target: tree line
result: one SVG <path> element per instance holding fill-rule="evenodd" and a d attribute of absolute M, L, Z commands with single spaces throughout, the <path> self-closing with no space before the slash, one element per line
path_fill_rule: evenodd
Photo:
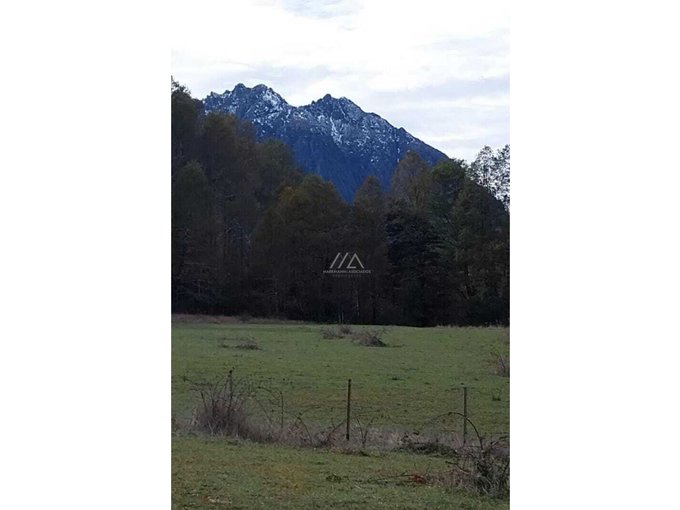
<path fill-rule="evenodd" d="M 276 139 L 257 142 L 252 125 L 231 115 L 212 113 L 205 115 L 200 101 L 192 98 L 186 87 L 172 81 L 172 312 L 265 316 L 325 322 L 338 321 L 358 323 L 419 325 L 454 324 L 462 325 L 507 324 L 509 320 L 509 214 L 506 196 L 481 179 L 509 171 L 509 146 L 506 160 L 501 151 L 467 166 L 463 160 L 446 159 L 431 167 L 412 151 L 397 164 L 389 190 L 383 190 L 375 177 L 369 176 L 357 192 L 352 203 L 344 202 L 332 184 L 315 174 L 305 174 L 295 165 L 291 150 Z M 356 253 L 368 273 L 342 278 L 324 273 L 339 253 Z"/>

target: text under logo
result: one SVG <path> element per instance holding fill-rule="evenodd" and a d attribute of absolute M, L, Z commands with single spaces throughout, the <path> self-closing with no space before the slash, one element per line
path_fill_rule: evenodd
<path fill-rule="evenodd" d="M 365 268 L 362 262 L 357 254 L 348 252 L 344 253 L 338 252 L 336 256 L 331 263 L 328 269 L 324 270 L 323 273 L 338 276 L 348 276 L 370 274 L 371 270 Z"/>

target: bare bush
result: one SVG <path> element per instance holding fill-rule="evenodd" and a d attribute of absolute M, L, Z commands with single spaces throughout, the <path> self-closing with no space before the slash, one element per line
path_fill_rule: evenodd
<path fill-rule="evenodd" d="M 332 447 L 336 445 L 340 429 L 344 422 L 331 423 L 328 427 L 309 426 L 303 419 L 301 414 L 298 414 L 296 418 L 279 437 L 281 443 L 298 446 L 303 446 L 315 448 L 326 447 Z"/>
<path fill-rule="evenodd" d="M 225 348 L 231 349 L 252 350 L 261 350 L 261 348 L 257 342 L 253 337 L 249 336 L 240 337 L 226 338 L 223 340 L 227 341 L 220 344 L 220 347 Z"/>
<path fill-rule="evenodd" d="M 488 439 L 482 436 L 473 422 L 461 413 L 449 412 L 428 420 L 422 430 L 403 434 L 399 448 L 415 453 L 445 457 L 451 467 L 445 472 L 433 473 L 427 477 L 427 481 L 466 489 L 495 498 L 506 498 L 509 494 L 509 444 L 506 436 Z M 442 425 L 456 417 L 463 417 L 474 431 L 477 440 L 467 441 L 458 433 L 442 431 L 438 428 L 434 429 L 426 427 L 435 423 Z"/>
<path fill-rule="evenodd" d="M 385 347 L 388 345 L 382 341 L 382 337 L 386 331 L 383 327 L 382 329 L 367 329 L 359 332 L 354 335 L 354 340 L 357 344 L 370 347 Z"/>
<path fill-rule="evenodd" d="M 337 424 L 331 424 L 330 426 L 319 431 L 315 435 L 315 447 L 326 447 L 335 446 L 337 438 L 336 435 L 340 430 L 344 422 L 339 420 Z"/>
<path fill-rule="evenodd" d="M 249 338 L 240 343 L 235 346 L 236 349 L 251 350 L 261 350 L 261 348 L 257 342 L 253 339 Z"/>
<path fill-rule="evenodd" d="M 321 328 L 321 333 L 323 338 L 326 339 L 340 339 L 344 338 L 345 335 L 341 332 L 339 328 Z"/>
<path fill-rule="evenodd" d="M 472 421 L 467 418 L 467 421 L 472 427 L 477 437 L 477 444 L 465 445 L 456 451 L 450 474 L 452 485 L 472 489 L 480 493 L 496 498 L 505 498 L 509 496 L 509 469 L 510 457 L 507 437 L 502 437 L 491 440 L 486 440 L 480 435 L 478 430 Z"/>
<path fill-rule="evenodd" d="M 362 448 L 366 447 L 370 432 L 371 432 L 371 427 L 376 416 L 372 416 L 372 417 L 363 423 L 357 416 L 355 419 L 359 428 Z"/>
<path fill-rule="evenodd" d="M 354 333 L 350 325 L 341 324 L 337 326 L 321 328 L 322 337 L 325 339 L 341 339 L 351 335 Z"/>
<path fill-rule="evenodd" d="M 342 335 L 346 336 L 354 334 L 352 329 L 351 326 L 342 324 L 344 325 L 342 325 L 339 326 L 339 331 Z"/>
<path fill-rule="evenodd" d="M 194 428 L 213 435 L 227 435 L 241 437 L 261 441 L 265 439 L 263 431 L 249 419 L 247 411 L 247 403 L 253 392 L 253 387 L 244 380 L 236 380 L 231 370 L 227 376 L 210 382 L 204 381 L 198 382 L 183 378 L 191 384 L 192 388 L 200 397 L 201 403 L 194 411 L 192 422 Z"/>

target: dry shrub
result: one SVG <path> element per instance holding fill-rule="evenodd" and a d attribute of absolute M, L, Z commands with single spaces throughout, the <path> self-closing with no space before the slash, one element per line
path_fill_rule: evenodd
<path fill-rule="evenodd" d="M 442 433 L 434 429 L 425 429 L 403 435 L 399 449 L 426 455 L 433 455 L 446 458 L 450 467 L 447 471 L 430 474 L 427 481 L 465 489 L 496 498 L 506 498 L 509 494 L 509 442 L 506 436 L 489 439 L 484 438 L 471 420 L 467 418 L 468 423 L 474 435 L 472 439 L 467 441 L 457 433 Z M 450 412 L 431 419 L 428 423 L 441 422 L 456 417 L 465 419 L 462 413 Z"/>
<path fill-rule="evenodd" d="M 244 339 L 244 341 L 240 343 L 235 346 L 236 349 L 251 350 L 261 350 L 261 348 L 255 340 L 251 338 L 246 338 L 248 339 Z"/>
<path fill-rule="evenodd" d="M 354 340 L 357 344 L 370 347 L 385 347 L 388 345 L 382 341 L 382 337 L 386 331 L 383 327 L 383 329 L 370 329 L 364 330 L 359 332 L 354 335 Z"/>
<path fill-rule="evenodd" d="M 458 448 L 455 455 L 452 469 L 450 473 L 452 485 L 475 490 L 479 493 L 495 498 L 507 498 L 509 494 L 509 470 L 510 458 L 508 438 L 504 436 L 491 440 L 487 440 L 481 436 L 475 424 L 467 417 L 468 422 L 476 435 L 477 442 Z M 464 417 L 459 412 L 454 414 Z"/>
<path fill-rule="evenodd" d="M 253 337 L 249 336 L 240 337 L 226 338 L 224 340 L 231 343 L 221 343 L 219 347 L 232 349 L 253 350 L 261 350 L 261 348 L 257 342 Z"/>
<path fill-rule="evenodd" d="M 351 326 L 342 324 L 344 325 L 342 325 L 339 326 L 339 332 L 345 336 L 354 334 L 352 329 Z"/>
<path fill-rule="evenodd" d="M 296 419 L 281 432 L 278 437 L 279 442 L 290 445 L 301 446 L 316 448 L 322 448 L 335 447 L 341 436 L 341 429 L 344 424 L 343 420 L 335 424 L 332 423 L 326 427 L 310 426 L 303 420 L 302 415 L 298 415 Z"/>
<path fill-rule="evenodd" d="M 322 337 L 325 339 L 340 339 L 344 338 L 353 334 L 352 326 L 342 324 L 336 327 L 327 327 L 321 329 Z"/>
<path fill-rule="evenodd" d="M 457 487 L 472 489 L 479 493 L 495 498 L 507 498 L 509 494 L 509 465 L 510 461 L 509 450 L 505 437 L 498 440 L 464 448 L 458 451 L 450 473 L 452 484 Z"/>
<path fill-rule="evenodd" d="M 253 387 L 244 380 L 235 379 L 231 370 L 226 377 L 210 382 L 193 382 L 184 377 L 192 386 L 192 390 L 200 396 L 201 403 L 194 411 L 192 422 L 193 428 L 214 435 L 226 435 L 245 438 L 260 441 L 266 440 L 266 433 L 249 419 L 247 409 L 247 403 L 254 391 Z"/>
<path fill-rule="evenodd" d="M 284 420 L 289 414 L 285 409 L 283 391 L 256 384 L 242 378 L 236 378 L 231 370 L 227 376 L 213 381 L 193 381 L 184 376 L 183 380 L 191 385 L 191 390 L 200 397 L 199 403 L 194 410 L 189 430 L 218 435 L 240 438 L 262 443 L 277 442 L 283 444 L 310 447 L 333 447 L 340 438 L 340 430 L 344 422 L 331 423 L 329 427 L 307 426 L 300 413 L 291 421 Z"/>
<path fill-rule="evenodd" d="M 331 424 L 330 426 L 320 430 L 314 435 L 314 441 L 313 443 L 314 447 L 330 447 L 335 445 L 339 435 L 343 422 L 339 421 L 336 425 Z"/>
<path fill-rule="evenodd" d="M 333 328 L 327 327 L 329 328 L 321 328 L 321 333 L 323 338 L 326 339 L 339 339 L 344 338 L 344 334 L 341 332 L 339 328 Z"/>

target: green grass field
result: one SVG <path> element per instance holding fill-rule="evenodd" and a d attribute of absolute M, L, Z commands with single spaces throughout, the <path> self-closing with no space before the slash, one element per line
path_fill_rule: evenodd
<path fill-rule="evenodd" d="M 444 460 L 421 455 L 395 453 L 361 456 L 310 449 L 281 447 L 248 443 L 238 444 L 225 439 L 195 438 L 175 438 L 173 442 L 173 481 L 172 488 L 173 508 L 181 509 L 202 508 L 259 509 L 310 509 L 335 508 L 358 509 L 498 509 L 509 508 L 507 502 L 469 494 L 461 490 L 449 490 L 436 486 L 414 484 L 408 474 L 417 473 L 425 475 L 445 469 Z"/>
<path fill-rule="evenodd" d="M 193 379 L 215 379 L 233 369 L 235 375 L 283 390 L 287 415 L 301 415 L 307 424 L 323 426 L 342 421 L 344 415 L 347 379 L 351 377 L 353 414 L 366 421 L 373 418 L 375 426 L 418 432 L 435 417 L 451 411 L 462 412 L 462 385 L 468 386 L 468 410 L 470 418 L 485 436 L 509 433 L 509 378 L 496 375 L 496 353 L 508 355 L 507 328 L 427 328 L 389 327 L 383 337 L 388 347 L 365 347 L 346 339 L 323 339 L 320 324 L 257 324 L 229 321 L 224 323 L 174 322 L 172 332 L 173 416 L 177 422 L 188 421 L 197 399 L 181 376 Z M 179 434 L 173 436 L 173 506 L 179 508 L 507 508 L 507 501 L 492 500 L 458 490 L 409 483 L 408 474 L 444 471 L 444 459 L 404 452 L 371 450 L 367 456 L 351 455 L 329 450 L 268 445 Z M 243 337 L 253 338 L 261 349 L 247 351 L 235 348 Z M 453 430 L 463 429 L 459 419 L 445 424 Z M 366 327 L 352 326 L 354 332 Z"/>

